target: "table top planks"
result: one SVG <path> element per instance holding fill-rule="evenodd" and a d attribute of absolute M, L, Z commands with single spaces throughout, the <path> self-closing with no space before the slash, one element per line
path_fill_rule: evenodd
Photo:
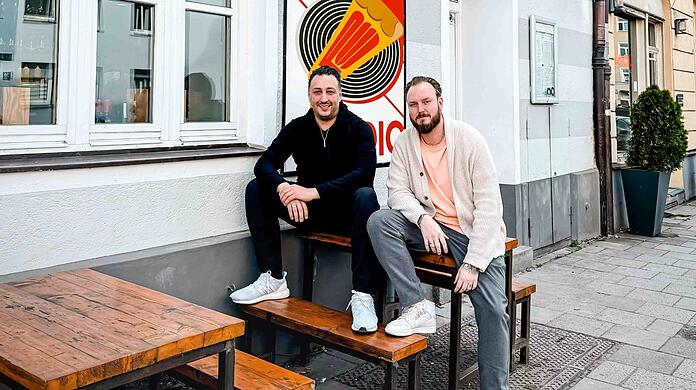
<path fill-rule="evenodd" d="M 236 338 L 244 333 L 244 322 L 239 319 L 201 307 L 183 300 L 88 269 L 82 269 L 35 277 L 0 285 L 0 373 L 25 387 L 32 389 L 74 389 L 141 368 L 180 354 Z"/>

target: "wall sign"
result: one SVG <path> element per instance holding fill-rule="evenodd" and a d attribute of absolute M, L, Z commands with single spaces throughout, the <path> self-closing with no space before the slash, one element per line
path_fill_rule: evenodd
<path fill-rule="evenodd" d="M 530 49 L 531 99 L 532 104 L 551 104 L 559 102 L 558 95 L 558 63 L 557 40 L 557 28 L 555 22 L 531 16 L 530 19 Z"/>
<path fill-rule="evenodd" d="M 370 124 L 375 137 L 378 162 L 389 162 L 395 139 L 405 128 L 404 78 L 405 72 L 405 0 L 286 0 L 284 113 L 283 119 L 286 124 L 294 118 L 305 114 L 309 108 L 307 92 L 307 79 L 310 72 L 322 65 L 328 65 L 340 70 L 343 81 L 343 100 L 351 110 Z"/>

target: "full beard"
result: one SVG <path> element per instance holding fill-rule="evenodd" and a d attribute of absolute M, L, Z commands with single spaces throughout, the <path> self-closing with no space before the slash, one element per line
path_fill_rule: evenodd
<path fill-rule="evenodd" d="M 440 123 L 441 119 L 441 112 L 439 108 L 435 115 L 431 118 L 430 122 L 424 124 L 420 124 L 417 122 L 418 118 L 417 116 L 416 120 L 411 119 L 411 122 L 416 130 L 421 134 L 424 135 L 429 133 Z"/>

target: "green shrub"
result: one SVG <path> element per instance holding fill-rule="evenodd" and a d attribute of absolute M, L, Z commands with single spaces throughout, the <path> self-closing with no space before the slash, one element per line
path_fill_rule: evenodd
<path fill-rule="evenodd" d="M 674 100 L 668 90 L 660 90 L 657 86 L 652 85 L 640 94 L 637 100 L 631 108 L 631 137 L 628 143 L 627 166 L 647 170 L 669 172 L 679 169 L 685 157 L 688 145 L 687 132 L 684 127 L 682 114 L 680 105 Z"/>

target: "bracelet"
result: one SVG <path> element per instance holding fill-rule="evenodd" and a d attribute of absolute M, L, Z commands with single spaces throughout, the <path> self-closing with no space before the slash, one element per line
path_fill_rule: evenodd
<path fill-rule="evenodd" d="M 422 220 L 427 214 L 421 214 L 418 219 L 417 221 L 417 225 L 420 229 L 420 227 Z"/>

